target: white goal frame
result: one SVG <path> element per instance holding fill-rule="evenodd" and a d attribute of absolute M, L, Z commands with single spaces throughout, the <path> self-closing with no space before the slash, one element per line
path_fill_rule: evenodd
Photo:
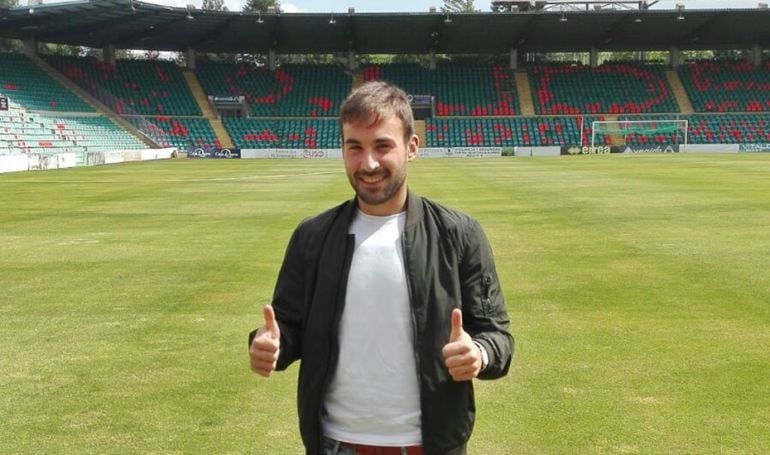
<path fill-rule="evenodd" d="M 591 148 L 593 149 L 596 145 L 595 141 L 597 134 L 608 135 L 622 135 L 625 146 L 629 133 L 637 133 L 641 131 L 647 132 L 650 136 L 657 134 L 656 131 L 671 133 L 672 127 L 656 129 L 662 125 L 674 125 L 674 131 L 683 133 L 683 142 L 679 143 L 673 143 L 680 146 L 680 151 L 686 150 L 688 141 L 689 123 L 687 119 L 652 119 L 648 120 L 627 120 L 605 121 L 591 121 Z M 650 125 L 655 123 L 655 127 Z M 604 146 L 603 142 L 600 146 Z"/>

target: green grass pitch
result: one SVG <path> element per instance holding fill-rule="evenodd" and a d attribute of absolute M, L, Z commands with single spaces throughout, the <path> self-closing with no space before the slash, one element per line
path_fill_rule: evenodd
<path fill-rule="evenodd" d="M 419 160 L 410 165 L 410 186 L 419 193 L 474 215 L 484 226 L 494 249 L 518 348 L 509 377 L 477 384 L 477 426 L 470 444 L 471 454 L 654 453 L 770 453 L 770 154 L 710 155 L 671 155 Z M 296 422 L 296 366 L 265 381 L 248 371 L 246 332 L 261 323 L 261 307 L 268 302 L 290 232 L 301 219 L 352 196 L 339 161 L 211 161 L 179 160 L 0 175 L 0 453 L 302 453 Z"/>

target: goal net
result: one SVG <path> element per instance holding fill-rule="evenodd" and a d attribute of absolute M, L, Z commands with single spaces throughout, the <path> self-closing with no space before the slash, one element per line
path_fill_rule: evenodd
<path fill-rule="evenodd" d="M 628 120 L 606 121 L 593 121 L 591 125 L 591 147 L 610 145 L 623 146 L 660 146 L 664 147 L 675 146 L 682 152 L 687 147 L 688 121 L 679 119 L 656 119 L 654 120 Z"/>

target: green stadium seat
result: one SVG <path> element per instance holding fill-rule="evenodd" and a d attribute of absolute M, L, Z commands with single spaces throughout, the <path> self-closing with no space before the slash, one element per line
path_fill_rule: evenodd
<path fill-rule="evenodd" d="M 338 123 L 336 119 L 317 119 L 313 118 L 299 119 L 262 119 L 227 118 L 223 121 L 237 148 L 253 148 L 257 149 L 272 148 L 297 149 L 339 149 L 341 145 L 338 129 Z"/>
<path fill-rule="evenodd" d="M 201 111 L 182 74 L 181 68 L 174 62 L 154 60 L 117 60 L 114 67 L 95 58 L 57 56 L 53 55 L 45 57 L 49 63 L 92 95 L 121 115 L 201 116 Z"/>
<path fill-rule="evenodd" d="M 581 117 L 562 116 L 560 117 L 546 117 L 468 118 L 434 118 L 426 120 L 427 147 L 504 147 L 527 146 L 554 146 L 573 145 L 581 143 Z"/>
<path fill-rule="evenodd" d="M 600 65 L 594 68 L 577 64 L 541 64 L 530 67 L 528 73 L 536 113 L 540 115 L 585 115 L 660 112 L 678 112 L 679 108 L 665 76 L 665 68 L 658 65 L 645 65 L 634 62 L 615 62 Z"/>
<path fill-rule="evenodd" d="M 67 152 L 79 153 L 136 149 L 146 148 L 142 142 L 107 118 L 97 114 L 71 114 L 44 112 L 29 112 L 13 102 L 10 111 L 4 112 L 0 111 L 0 153 L 38 153 L 53 154 Z"/>
<path fill-rule="evenodd" d="M 389 64 L 364 66 L 362 73 L 365 81 L 376 80 L 386 80 L 399 86 L 409 93 L 416 95 L 433 95 L 435 102 L 435 115 L 440 116 L 511 116 L 519 112 L 518 99 L 513 78 L 508 70 L 498 65 L 446 64 L 438 64 L 435 70 L 430 70 L 416 64 Z"/>
<path fill-rule="evenodd" d="M 762 113 L 705 114 L 680 115 L 679 119 L 688 121 L 688 127 L 687 144 L 737 144 L 770 143 L 770 112 Z M 632 135 L 628 138 L 628 142 L 634 144 L 657 144 L 684 143 L 684 136 L 679 132 L 648 136 Z M 653 123 L 657 120 L 672 120 L 672 115 L 646 115 L 644 116 L 620 116 L 618 120 L 629 120 L 646 121 Z"/>
<path fill-rule="evenodd" d="M 62 112 L 96 112 L 93 108 L 54 79 L 27 57 L 21 54 L 0 52 L 0 93 L 4 93 L 7 97 L 20 106 L 27 110 Z"/>
<path fill-rule="evenodd" d="M 221 148 L 221 145 L 214 132 L 209 121 L 205 118 L 187 117 L 152 116 L 126 116 L 125 118 L 141 131 L 145 133 L 157 143 L 164 147 L 175 147 L 182 150 L 199 147 L 210 147 Z"/>
<path fill-rule="evenodd" d="M 256 67 L 251 65 L 215 62 L 199 62 L 196 73 L 207 95 L 243 96 L 250 107 L 253 116 L 260 117 L 335 117 L 342 102 L 351 88 L 351 78 L 336 65 L 284 65 L 272 71 L 264 67 Z"/>
<path fill-rule="evenodd" d="M 696 112 L 757 112 L 770 111 L 770 61 L 758 66 L 746 61 L 726 60 L 700 60 L 687 63 L 679 67 L 678 72 L 681 80 Z"/>

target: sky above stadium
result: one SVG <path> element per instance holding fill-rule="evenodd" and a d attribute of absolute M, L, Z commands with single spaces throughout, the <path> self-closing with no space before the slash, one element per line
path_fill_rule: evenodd
<path fill-rule="evenodd" d="M 378 12 L 427 12 L 430 6 L 436 6 L 438 10 L 443 4 L 443 0 L 281 0 L 281 7 L 284 12 L 346 12 L 349 6 L 355 7 L 356 11 L 369 13 Z M 756 8 L 759 0 L 661 0 L 658 4 L 654 5 L 651 9 L 674 9 L 676 3 L 684 4 L 687 9 Z M 189 3 L 200 7 L 202 0 L 143 0 L 149 2 L 179 7 L 183 7 Z M 246 0 L 225 0 L 227 6 L 230 11 L 240 11 Z M 490 0 L 475 0 L 475 8 L 484 11 L 489 11 Z M 766 4 L 768 0 L 761 0 Z M 45 3 L 56 1 L 50 0 Z"/>

